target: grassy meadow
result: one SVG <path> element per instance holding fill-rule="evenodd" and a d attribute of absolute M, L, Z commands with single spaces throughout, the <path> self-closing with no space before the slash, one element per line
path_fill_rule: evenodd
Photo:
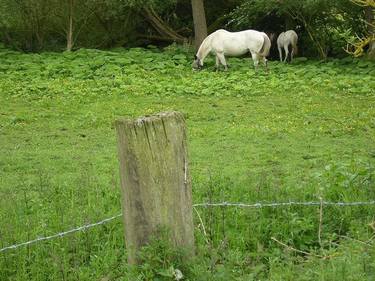
<path fill-rule="evenodd" d="M 0 249 L 9 245 L 53 234 L 121 213 L 116 138 L 113 121 L 120 116 L 137 117 L 169 110 L 182 111 L 186 117 L 193 188 L 193 203 L 226 201 L 243 203 L 300 201 L 375 201 L 375 63 L 349 58 L 324 62 L 300 58 L 290 65 L 271 60 L 268 76 L 261 67 L 255 74 L 249 58 L 231 58 L 229 72 L 215 72 L 213 58 L 208 59 L 203 71 L 195 72 L 191 70 L 192 52 L 171 46 L 163 51 L 155 49 L 117 49 L 106 51 L 84 49 L 69 53 L 24 54 L 0 48 Z M 375 280 L 375 206 L 324 207 L 321 223 L 319 206 L 293 207 L 252 209 L 238 208 L 196 208 L 195 216 L 196 258 L 189 260 L 165 241 L 155 241 L 141 253 L 145 263 L 138 267 L 127 267 L 121 218 L 88 230 L 0 253 L 0 280 L 174 280 L 173 270 L 179 268 L 187 280 Z"/>

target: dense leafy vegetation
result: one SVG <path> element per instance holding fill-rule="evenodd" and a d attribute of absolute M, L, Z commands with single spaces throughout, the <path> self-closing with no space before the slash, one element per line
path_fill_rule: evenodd
<path fill-rule="evenodd" d="M 375 67 L 372 62 L 349 58 L 324 62 L 299 58 L 292 64 L 270 63 L 271 72 L 267 75 L 261 68 L 256 75 L 248 58 L 229 59 L 230 72 L 213 72 L 213 58 L 208 60 L 205 70 L 198 72 L 191 71 L 192 52 L 172 45 L 164 51 L 156 49 L 114 49 L 110 51 L 83 49 L 75 52 L 28 54 L 2 49 L 0 55 L 0 247 L 65 230 L 120 213 L 119 187 L 116 143 L 113 121 L 120 116 L 136 117 L 166 110 L 178 110 L 185 113 L 188 127 L 194 203 L 214 201 L 255 202 L 327 200 L 338 201 L 375 200 L 375 107 Z M 87 231 L 9 251 L 0 253 L 0 280 L 171 280 L 175 269 L 181 270 L 187 280 L 371 280 L 375 278 L 374 207 L 324 207 L 321 240 L 318 236 L 320 210 L 316 206 L 254 209 L 225 208 L 219 209 L 196 208 L 202 219 L 195 217 L 197 258 L 185 261 L 182 253 L 170 246 L 166 240 L 153 242 L 142 254 L 145 262 L 140 268 L 127 268 L 123 237 L 123 230 L 120 219 Z M 276 242 L 272 237 L 285 244 L 308 254 L 301 254 Z"/>
<path fill-rule="evenodd" d="M 260 29 L 269 30 L 275 32 L 279 30 L 296 29 L 300 38 L 300 43 L 303 47 L 302 52 L 306 55 L 311 55 L 315 53 L 323 59 L 328 55 L 335 56 L 342 54 L 342 47 L 357 34 L 364 30 L 366 26 L 363 20 L 363 8 L 358 7 L 352 2 L 345 0 L 323 1 L 325 0 L 308 0 L 300 1 L 290 0 L 282 1 L 274 0 L 270 1 L 254 0 L 243 1 L 243 4 L 236 8 L 232 14 L 232 24 L 243 29 L 247 26 L 254 26 Z M 310 41 L 313 44 L 305 44 Z"/>
<path fill-rule="evenodd" d="M 194 32 L 191 0 L 144 0 L 140 1 L 130 0 L 69 0 L 65 1 L 47 0 L 32 0 L 24 1 L 0 0 L 0 41 L 14 49 L 29 51 L 77 49 L 81 47 L 92 48 L 101 48 L 145 46 L 152 44 L 164 46 L 174 42 L 182 43 L 187 42 L 191 44 L 195 36 Z M 222 27 L 234 31 L 252 28 L 277 35 L 288 29 L 295 29 L 299 36 L 299 49 L 303 56 L 324 58 L 328 56 L 341 57 L 345 54 L 344 49 L 348 42 L 355 43 L 358 36 L 370 38 L 364 49 L 371 48 L 374 34 L 373 23 L 374 18 L 373 7 L 361 3 L 374 4 L 370 1 L 328 0 L 272 0 L 268 1 L 258 0 L 199 0 L 204 3 L 202 14 L 206 14 L 208 34 Z"/>

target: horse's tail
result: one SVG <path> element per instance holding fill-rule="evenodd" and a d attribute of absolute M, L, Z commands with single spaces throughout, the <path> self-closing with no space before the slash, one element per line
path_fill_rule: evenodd
<path fill-rule="evenodd" d="M 298 52 L 297 41 L 298 43 L 298 37 L 297 33 L 293 30 L 292 29 L 293 33 L 293 36 L 291 41 L 292 43 L 292 47 L 294 51 L 294 55 L 296 55 Z"/>
<path fill-rule="evenodd" d="M 298 48 L 297 44 L 295 44 L 293 45 L 294 55 L 297 55 L 298 53 Z"/>
<path fill-rule="evenodd" d="M 266 35 L 268 34 L 262 33 L 264 40 L 263 39 L 263 44 L 259 52 L 260 55 L 264 57 L 267 57 L 269 54 L 271 46 L 271 42 L 268 36 Z"/>

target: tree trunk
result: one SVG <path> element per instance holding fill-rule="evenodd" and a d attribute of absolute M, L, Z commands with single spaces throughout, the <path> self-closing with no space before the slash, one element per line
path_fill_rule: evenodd
<path fill-rule="evenodd" d="M 191 0 L 192 5 L 193 19 L 194 23 L 195 41 L 195 46 L 197 50 L 203 41 L 207 36 L 207 27 L 205 13 L 204 4 L 203 0 Z"/>
<path fill-rule="evenodd" d="M 71 51 L 73 47 L 73 7 L 74 3 L 72 2 L 75 0 L 69 0 L 69 19 L 67 35 L 67 44 L 66 49 L 67 51 Z"/>
<path fill-rule="evenodd" d="M 319 39 L 316 38 L 313 33 L 312 29 L 307 25 L 305 25 L 305 28 L 308 33 L 309 36 L 311 40 L 316 47 L 320 57 L 322 60 L 326 60 L 327 58 L 327 50 L 326 52 L 322 45 L 320 41 L 319 43 Z"/>
<path fill-rule="evenodd" d="M 368 53 L 370 57 L 375 57 L 375 42 L 374 38 L 375 34 L 374 23 L 375 25 L 374 18 L 373 7 L 369 6 L 368 5 L 365 9 L 365 18 L 367 25 L 367 30 L 369 35 L 372 39 L 369 44 Z"/>

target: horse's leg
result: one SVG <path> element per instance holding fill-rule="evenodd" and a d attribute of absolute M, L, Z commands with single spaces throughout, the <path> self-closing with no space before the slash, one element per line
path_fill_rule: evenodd
<path fill-rule="evenodd" d="M 255 53 L 251 53 L 252 58 L 254 65 L 255 72 L 257 72 L 259 61 L 259 56 Z"/>
<path fill-rule="evenodd" d="M 218 55 L 216 55 L 216 71 L 219 71 L 220 61 Z"/>
<path fill-rule="evenodd" d="M 224 53 L 217 53 L 217 56 L 221 63 L 224 67 L 225 72 L 226 71 L 228 70 L 227 65 L 225 58 Z"/>
<path fill-rule="evenodd" d="M 284 45 L 284 49 L 286 54 L 285 57 L 284 62 L 286 62 L 288 57 L 289 53 L 288 45 Z"/>
<path fill-rule="evenodd" d="M 295 50 L 294 46 L 292 44 L 292 47 L 290 61 L 292 63 L 293 58 Z"/>
<path fill-rule="evenodd" d="M 279 55 L 280 59 L 280 63 L 281 62 L 283 61 L 282 56 L 282 50 L 280 46 L 278 46 Z"/>
<path fill-rule="evenodd" d="M 263 58 L 262 56 L 264 66 L 267 73 L 269 73 L 268 64 L 268 62 L 267 58 L 263 56 Z"/>

